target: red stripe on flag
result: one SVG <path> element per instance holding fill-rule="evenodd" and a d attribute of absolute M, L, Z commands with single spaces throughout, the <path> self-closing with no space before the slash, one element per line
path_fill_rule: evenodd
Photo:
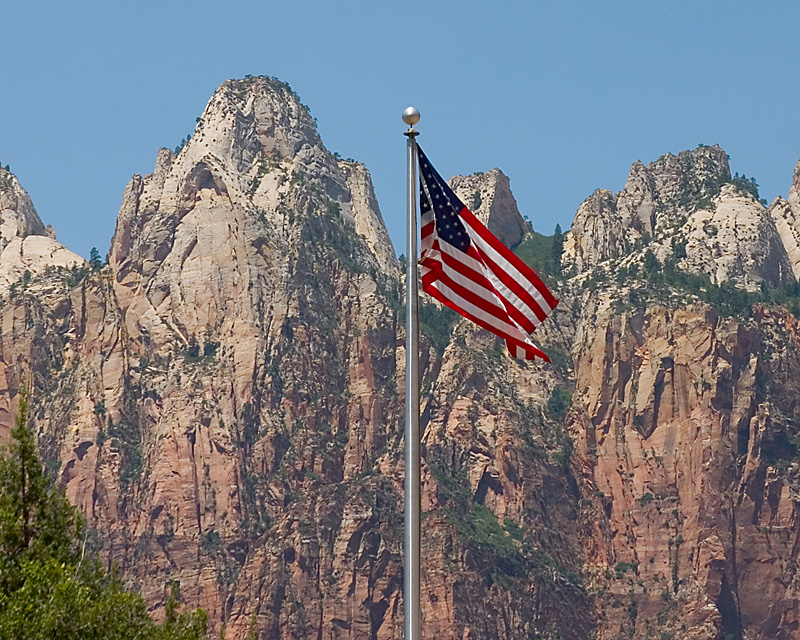
<path fill-rule="evenodd" d="M 506 324 L 512 327 L 514 326 L 510 320 L 505 309 L 497 305 L 490 302 L 452 279 L 445 271 L 445 269 L 441 269 L 437 272 L 432 272 L 423 278 L 423 290 L 437 280 L 442 282 L 454 292 L 465 300 Z"/>
<path fill-rule="evenodd" d="M 443 251 L 441 253 L 442 262 L 453 270 L 467 278 L 473 282 L 479 287 L 487 290 L 493 293 L 502 305 L 505 311 L 513 320 L 518 325 L 528 333 L 533 332 L 536 327 L 530 319 L 519 309 L 512 302 L 507 300 L 496 288 L 490 280 L 483 275 L 478 273 L 468 266 L 450 254 Z"/>
<path fill-rule="evenodd" d="M 536 325 L 529 317 L 501 292 L 497 290 L 493 283 L 484 275 L 476 270 L 459 257 L 465 255 L 461 250 L 453 249 L 448 253 L 447 247 L 441 247 L 439 241 L 435 240 L 432 248 L 439 251 L 437 258 L 423 259 L 423 264 L 431 268 L 432 263 L 441 261 L 449 268 L 473 282 L 477 287 L 490 293 L 503 307 L 514 323 L 521 327 L 525 332 L 530 333 L 535 330 Z M 480 255 L 476 261 L 474 256 L 470 255 L 476 263 L 476 267 L 481 268 L 485 273 L 486 265 L 480 262 Z"/>
<path fill-rule="evenodd" d="M 550 363 L 549 357 L 542 351 L 533 345 L 524 343 L 521 341 L 512 337 L 496 326 L 491 324 L 467 311 L 434 287 L 430 282 L 427 286 L 423 285 L 424 291 L 449 308 L 455 311 L 475 324 L 487 330 L 491 333 L 505 340 L 510 350 L 512 346 L 522 348 L 528 359 L 541 358 Z M 513 356 L 516 357 L 516 353 L 511 352 Z"/>
<path fill-rule="evenodd" d="M 552 310 L 559 302 L 544 284 L 535 272 L 519 258 L 505 246 L 493 235 L 487 229 L 465 205 L 460 212 L 461 216 L 465 221 L 481 238 L 485 242 L 512 265 L 523 276 L 528 279 L 541 294 Z"/>
<path fill-rule="evenodd" d="M 540 305 L 524 288 L 505 271 L 498 266 L 489 256 L 481 252 L 483 260 L 487 267 L 511 292 L 536 315 L 539 321 L 543 321 L 547 317 L 548 313 Z"/>
<path fill-rule="evenodd" d="M 510 351 L 514 348 L 521 348 L 525 353 L 526 359 L 533 359 L 538 357 L 549 363 L 551 361 L 547 354 L 536 347 L 531 345 L 510 340 L 505 340 Z"/>
<path fill-rule="evenodd" d="M 481 327 L 504 339 L 514 357 L 541 358 L 549 362 L 549 357 L 531 342 L 529 335 L 552 311 L 558 302 L 536 273 L 501 243 L 451 191 L 429 163 L 420 149 L 422 206 L 426 211 L 421 226 L 422 245 L 421 266 L 423 290 L 440 302 Z M 462 224 L 469 235 L 468 243 L 459 230 Z M 439 231 L 455 244 L 450 244 L 439 237 Z M 455 231 L 449 220 L 458 215 Z M 439 222 L 446 225 L 443 230 L 438 227 Z M 434 207 L 434 199 L 439 199 L 439 205 Z"/>

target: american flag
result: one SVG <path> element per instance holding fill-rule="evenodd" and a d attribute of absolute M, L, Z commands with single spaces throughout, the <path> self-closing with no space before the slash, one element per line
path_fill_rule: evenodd
<path fill-rule="evenodd" d="M 423 290 L 446 306 L 505 340 L 511 355 L 523 359 L 540 358 L 549 362 L 548 356 L 533 344 L 529 335 L 553 310 L 558 302 L 534 271 L 524 263 L 498 240 L 457 197 L 431 164 L 421 149 L 417 146 L 420 171 L 421 247 L 421 269 Z"/>

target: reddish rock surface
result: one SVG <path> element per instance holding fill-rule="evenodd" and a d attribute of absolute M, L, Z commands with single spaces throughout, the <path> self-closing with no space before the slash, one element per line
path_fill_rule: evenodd
<path fill-rule="evenodd" d="M 0 424 L 9 425 L 23 384 L 32 390 L 39 443 L 45 462 L 90 524 L 90 543 L 140 589 L 157 618 L 175 582 L 185 603 L 208 610 L 213 634 L 228 638 L 398 639 L 402 637 L 402 423 L 405 354 L 401 278 L 366 169 L 325 149 L 307 110 L 287 86 L 269 77 L 225 82 L 210 101 L 190 142 L 177 154 L 161 149 L 152 175 L 134 176 L 126 190 L 107 267 L 49 263 L 5 289 L 0 316 Z M 511 360 L 500 342 L 431 304 L 423 303 L 423 636 L 470 639 L 746 638 L 755 640 L 799 638 L 797 580 L 800 417 L 800 330 L 793 315 L 778 304 L 754 304 L 758 291 L 785 285 L 796 264 L 794 190 L 780 212 L 731 184 L 726 155 L 714 146 L 634 166 L 623 193 L 597 192 L 581 207 L 564 246 L 564 277 L 551 274 L 563 303 L 536 334 L 553 365 Z M 515 243 L 529 233 L 502 173 L 495 171 L 452 181 L 489 225 Z M 3 247 L 22 241 L 14 226 L 33 211 L 14 180 L 15 195 L 4 198 Z"/>

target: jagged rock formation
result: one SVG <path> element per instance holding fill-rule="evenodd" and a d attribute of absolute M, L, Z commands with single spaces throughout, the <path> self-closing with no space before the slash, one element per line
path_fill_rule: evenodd
<path fill-rule="evenodd" d="M 38 215 L 27 193 L 21 186 L 16 176 L 6 169 L 0 166 L 0 293 L 6 293 L 11 285 L 23 279 L 28 271 L 28 277 L 38 274 L 49 268 L 69 268 L 82 264 L 84 260 L 58 243 L 51 227 L 45 227 Z"/>
<path fill-rule="evenodd" d="M 85 513 L 103 557 L 118 564 L 159 615 L 172 581 L 178 583 L 183 601 L 206 608 L 216 634 L 224 623 L 226 638 L 244 638 L 253 624 L 260 637 L 393 638 L 401 637 L 402 455 L 401 431 L 403 340 L 399 272 L 365 167 L 339 159 L 323 147 L 308 111 L 286 85 L 266 77 L 225 82 L 208 103 L 192 138 L 177 154 L 161 149 L 153 174 L 133 177 L 125 192 L 107 268 L 89 274 L 39 273 L 0 312 L 5 410 L 9 419 L 23 378 L 35 392 L 41 449 L 72 501 Z M 551 522 L 568 523 L 580 507 L 574 479 L 557 458 L 569 440 L 541 406 L 566 375 L 514 364 L 493 341 L 479 346 L 489 355 L 466 365 L 462 341 L 485 340 L 480 334 L 461 326 L 449 356 L 430 343 L 426 351 L 426 448 L 435 465 L 426 467 L 426 633 L 500 639 L 522 634 L 586 635 L 592 627 L 592 609 L 581 587 L 577 537 L 549 533 Z M 518 397 L 485 406 L 483 383 L 501 372 L 511 366 L 501 389 L 520 387 Z M 509 191 L 486 200 L 521 229 L 524 225 Z M 473 447 L 468 422 L 475 411 L 494 418 L 481 429 L 481 448 Z M 565 496 L 543 503 L 535 496 L 542 483 Z M 560 610 L 564 596 L 584 604 L 581 616 Z M 527 539 L 517 522 L 537 528 Z M 455 413 L 447 403 L 463 396 Z"/>
<path fill-rule="evenodd" d="M 795 278 L 800 278 L 800 160 L 794 170 L 792 183 L 787 200 L 778 196 L 769 207 L 769 212 L 774 221 L 783 244 L 786 249 L 793 271 Z"/>
<path fill-rule="evenodd" d="M 775 224 L 762 205 L 750 194 L 739 191 L 732 185 L 723 185 L 718 197 L 713 199 L 714 210 L 697 210 L 680 231 L 687 239 L 686 250 L 687 256 L 683 265 L 689 271 L 708 274 L 714 283 L 733 281 L 752 291 L 763 283 L 775 287 L 784 287 L 795 280 L 786 250 Z"/>
<path fill-rule="evenodd" d="M 672 310 L 656 306 L 619 315 L 598 313 L 596 327 L 581 346 L 576 379 L 576 401 L 571 413 L 586 478 L 595 494 L 597 527 L 588 567 L 594 565 L 596 584 L 607 585 L 600 604 L 602 622 L 599 638 L 615 638 L 628 633 L 645 638 L 648 627 L 684 638 L 714 638 L 725 632 L 760 638 L 796 638 L 798 612 L 796 495 L 797 463 L 787 469 L 791 457 L 786 424 L 798 412 L 796 381 L 781 373 L 799 366 L 795 318 L 782 312 L 761 311 L 752 324 L 721 317 L 703 304 Z M 637 607 L 630 616 L 611 616 L 611 607 L 620 602 Z"/>
<path fill-rule="evenodd" d="M 40 446 L 47 463 L 89 522 L 92 544 L 138 586 L 158 617 L 174 582 L 187 604 L 208 609 L 214 634 L 237 640 L 253 629 L 259 638 L 390 639 L 402 637 L 402 420 L 404 362 L 401 278 L 365 166 L 332 155 L 321 142 L 311 116 L 288 86 L 269 77 L 224 82 L 203 113 L 191 140 L 176 155 L 162 148 L 152 174 L 133 177 L 125 192 L 106 268 L 53 269 L 53 257 L 30 258 L 24 283 L 0 292 L 0 424 L 9 424 L 23 382 L 33 391 Z M 423 304 L 424 636 L 471 639 L 586 638 L 800 639 L 797 506 L 800 494 L 800 330 L 793 314 L 772 301 L 797 280 L 799 168 L 788 199 L 767 209 L 729 172 L 726 153 L 715 145 L 634 165 L 623 192 L 598 191 L 582 204 L 565 242 L 562 274 L 552 273 L 562 304 L 536 334 L 554 365 L 512 361 L 498 341 L 434 305 Z M 510 246 L 523 241 L 531 228 L 520 216 L 504 174 L 495 170 L 450 181 L 459 196 Z M 0 272 L 17 262 L 15 242 L 30 256 L 46 232 L 16 180 L 3 173 Z"/>
<path fill-rule="evenodd" d="M 571 230 L 566 235 L 562 262 L 575 265 L 578 271 L 582 272 L 611 258 L 623 255 L 626 249 L 626 231 L 616 209 L 616 200 L 609 190 L 598 190 L 582 203 L 576 214 Z"/>
<path fill-rule="evenodd" d="M 572 266 L 574 273 L 583 272 L 608 260 L 623 257 L 646 243 L 661 261 L 673 253 L 682 260 L 680 267 L 690 272 L 708 274 L 714 283 L 731 282 L 753 291 L 763 283 L 772 286 L 784 286 L 796 280 L 784 244 L 772 217 L 755 197 L 732 184 L 727 155 L 719 146 L 702 146 L 674 156 L 668 153 L 646 167 L 639 161 L 632 166 L 625 188 L 615 195 L 608 191 L 599 190 L 581 205 L 565 241 L 564 263 Z M 675 253 L 679 242 L 680 254 Z"/>
<path fill-rule="evenodd" d="M 34 207 L 27 193 L 21 186 L 16 176 L 0 165 L 0 215 L 3 219 L 0 223 L 0 247 L 4 248 L 13 238 L 30 235 L 44 235 L 45 228 Z"/>
<path fill-rule="evenodd" d="M 531 229 L 530 224 L 525 221 L 518 210 L 516 201 L 511 191 L 508 177 L 500 170 L 496 168 L 486 173 L 477 173 L 470 176 L 455 176 L 448 181 L 449 185 L 465 205 L 507 246 L 515 247 Z"/>
<path fill-rule="evenodd" d="M 625 249 L 584 237 L 589 224 L 573 225 L 570 254 L 577 281 L 596 288 L 585 292 L 573 351 L 576 390 L 568 421 L 578 449 L 585 496 L 593 502 L 594 532 L 588 542 L 587 577 L 597 595 L 597 637 L 764 638 L 798 638 L 797 544 L 798 414 L 798 337 L 795 318 L 784 309 L 758 305 L 738 318 L 719 313 L 720 295 L 711 306 L 705 300 L 715 282 L 753 290 L 758 286 L 782 287 L 794 281 L 782 230 L 773 223 L 776 205 L 768 213 L 755 197 L 727 183 L 692 205 L 689 194 L 673 193 L 671 205 L 657 208 L 649 239 L 631 243 L 630 216 L 620 211 L 623 194 L 607 197 L 605 233 L 626 240 Z M 679 275 L 685 272 L 710 275 L 705 285 Z M 706 147 L 680 156 L 708 153 Z M 657 171 L 676 165 L 672 159 Z M 666 217 L 666 230 L 657 215 Z M 643 173 L 636 164 L 631 174 Z"/>

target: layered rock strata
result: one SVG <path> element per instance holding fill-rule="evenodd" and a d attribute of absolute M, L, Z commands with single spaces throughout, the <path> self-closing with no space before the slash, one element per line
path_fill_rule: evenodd
<path fill-rule="evenodd" d="M 798 558 L 798 403 L 797 375 L 800 339 L 794 315 L 768 301 L 785 295 L 783 288 L 794 282 L 788 229 L 775 224 L 776 203 L 767 211 L 755 196 L 725 182 L 693 203 L 692 190 L 655 209 L 668 225 L 641 226 L 651 237 L 629 243 L 630 217 L 619 204 L 625 194 L 606 195 L 605 223 L 597 224 L 606 234 L 598 237 L 577 215 L 570 246 L 574 284 L 583 283 L 582 305 L 573 350 L 576 392 L 568 417 L 569 429 L 576 441 L 584 499 L 592 502 L 594 532 L 587 540 L 586 572 L 597 610 L 596 638 L 800 638 L 796 573 Z M 598 211 L 596 194 L 582 208 Z M 745 301 L 731 284 L 752 292 Z M 680 274 L 705 274 L 709 279 L 699 281 Z M 618 238 L 617 248 L 597 237 Z M 705 157 L 707 147 L 691 153 Z M 631 175 L 643 171 L 635 164 Z"/>
<path fill-rule="evenodd" d="M 126 189 L 106 268 L 53 268 L 56 252 L 38 248 L 46 232 L 16 180 L 3 173 L 0 273 L 17 262 L 17 244 L 30 259 L 0 308 L 0 424 L 9 425 L 22 384 L 32 390 L 40 446 L 46 463 L 89 522 L 91 543 L 142 592 L 157 618 L 174 584 L 186 604 L 208 610 L 214 634 L 227 638 L 402 638 L 402 415 L 405 360 L 401 278 L 366 168 L 326 150 L 310 116 L 289 86 L 267 77 L 224 82 L 208 104 L 190 141 L 176 155 L 162 148 L 152 174 L 134 176 Z M 765 209 L 751 189 L 731 178 L 726 155 L 719 147 L 702 147 L 633 166 L 623 192 L 597 191 L 581 206 L 565 242 L 562 273 L 549 273 L 562 303 L 536 334 L 552 365 L 510 359 L 500 342 L 435 305 L 423 303 L 423 631 L 426 638 L 745 638 L 757 640 L 798 638 L 797 556 L 800 425 L 800 332 L 793 314 L 769 300 L 786 299 L 796 282 L 798 169 L 789 196 Z M 520 216 L 504 174 L 495 170 L 450 181 L 459 196 L 510 246 L 525 240 L 531 226 Z"/>
<path fill-rule="evenodd" d="M 33 390 L 41 450 L 72 502 L 84 512 L 103 559 L 118 565 L 159 616 L 172 584 L 178 584 L 183 603 L 207 609 L 215 632 L 227 637 L 390 638 L 402 637 L 402 375 L 404 358 L 399 271 L 365 167 L 339 158 L 323 147 L 308 111 L 286 85 L 267 77 L 223 83 L 201 116 L 193 136 L 177 156 L 162 148 L 152 174 L 133 177 L 125 192 L 107 266 L 97 271 L 37 273 L 0 311 L 4 413 L 9 420 L 23 380 Z M 425 338 L 426 455 L 425 470 L 425 633 L 501 639 L 525 635 L 582 637 L 591 630 L 593 613 L 581 583 L 577 536 L 550 533 L 551 523 L 566 527 L 580 510 L 575 480 L 559 456 L 571 448 L 563 430 L 542 408 L 553 386 L 565 384 L 565 372 L 515 364 L 493 340 L 459 325 L 452 346 Z M 495 205 L 482 214 L 493 227 L 498 216 L 510 219 L 508 234 L 525 226 L 509 192 L 486 198 Z M 428 321 L 450 340 L 452 320 L 432 305 Z M 581 615 L 561 610 L 563 598 L 578 599 Z M 484 355 L 466 364 L 467 342 Z M 550 501 L 536 495 L 543 486 L 560 496 Z M 473 441 L 476 418 L 482 421 L 479 448 Z"/>

